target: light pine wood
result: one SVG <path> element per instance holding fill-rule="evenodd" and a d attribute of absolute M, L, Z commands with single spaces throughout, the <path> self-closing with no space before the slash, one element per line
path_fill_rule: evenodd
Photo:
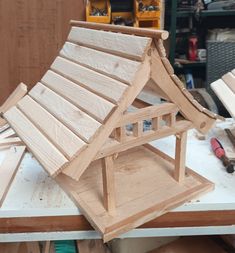
<path fill-rule="evenodd" d="M 4 126 L 0 127 L 0 133 L 2 133 L 8 129 L 10 128 L 9 124 L 5 124 Z"/>
<path fill-rule="evenodd" d="M 138 110 L 134 112 L 129 112 L 124 114 L 124 115 L 120 121 L 117 125 L 119 126 L 126 125 L 128 124 L 137 122 L 141 120 L 152 119 L 150 118 L 158 117 L 162 116 L 167 113 L 175 113 L 178 111 L 178 107 L 175 104 L 171 103 L 164 103 L 164 104 L 149 106 Z"/>
<path fill-rule="evenodd" d="M 162 214 L 203 193 L 213 189 L 213 184 L 187 168 L 187 176 L 182 184 L 177 184 L 172 176 L 174 169 L 174 160 L 169 158 L 162 157 L 160 153 L 155 153 L 156 148 L 151 149 L 141 146 L 119 154 L 114 164 L 115 174 L 116 204 L 116 215 L 112 216 L 106 211 L 101 197 L 103 188 L 102 181 L 102 169 L 101 162 L 97 161 L 91 164 L 81 178 L 78 183 L 62 174 L 58 175 L 56 179 L 59 184 L 73 199 L 93 226 L 103 234 L 103 240 L 108 241 L 120 235 L 120 234 L 130 230 Z"/>
<path fill-rule="evenodd" d="M 50 142 L 48 140 L 30 121 L 24 114 L 15 107 L 13 107 L 5 113 L 4 116 L 13 128 L 21 138 L 27 147 L 34 155 L 41 164 L 50 175 L 54 177 L 56 175 L 60 172 L 62 168 L 68 161 L 56 147 Z"/>
<path fill-rule="evenodd" d="M 1 139 L 0 142 L 0 147 L 5 148 L 11 147 L 13 145 L 21 145 L 23 144 L 22 140 L 18 137 L 11 137 L 13 138 L 9 138 Z"/>
<path fill-rule="evenodd" d="M 116 104 L 120 99 L 125 91 L 128 86 L 118 81 L 96 72 L 85 67 L 79 65 L 69 60 L 65 59 L 61 57 L 57 57 L 53 63 L 51 69 L 81 86 L 102 97 Z M 42 82 L 49 83 L 53 83 L 55 77 L 53 72 L 50 71 L 43 77 Z"/>
<path fill-rule="evenodd" d="M 141 137 L 143 134 L 143 121 L 139 121 L 139 122 L 133 124 L 133 136 L 136 137 Z"/>
<path fill-rule="evenodd" d="M 183 93 L 183 89 L 180 89 L 176 84 L 175 80 L 174 75 L 170 76 L 163 64 L 161 58 L 159 54 L 155 48 L 153 48 L 152 59 L 152 66 L 158 66 L 158 68 L 152 68 L 151 77 L 155 83 L 156 92 L 159 86 L 167 95 L 172 102 L 179 107 L 180 111 L 188 120 L 192 121 L 195 127 L 199 132 L 205 133 L 214 125 L 215 119 L 200 111 L 199 107 L 201 106 L 197 103 L 193 103 L 194 99 L 187 97 L 188 92 Z"/>
<path fill-rule="evenodd" d="M 12 183 L 14 179 L 20 164 L 23 158 L 23 156 L 25 152 L 25 146 L 15 146 L 10 148 L 0 166 L 0 207 L 1 207 L 4 201 Z"/>
<path fill-rule="evenodd" d="M 42 84 L 38 83 L 29 93 L 30 96 L 46 109 L 60 121 L 64 124 L 82 139 L 87 142 L 91 142 L 101 125 L 98 121 L 95 120 L 78 108 Z"/>
<path fill-rule="evenodd" d="M 40 253 L 40 251 L 39 242 L 35 241 L 36 242 L 26 242 L 26 246 L 28 251 L 28 253 Z"/>
<path fill-rule="evenodd" d="M 84 46 L 116 55 L 136 60 L 143 61 L 152 41 L 152 38 L 134 36 L 118 33 L 107 32 L 99 30 L 100 31 L 78 27 L 72 27 L 68 37 L 68 40 L 74 43 Z"/>
<path fill-rule="evenodd" d="M 88 114 L 92 117 L 101 122 L 104 122 L 108 117 L 111 112 L 115 107 L 115 105 L 95 94 L 67 79 L 57 74 L 56 73 L 50 81 L 51 82 L 44 83 L 45 85 L 63 97 L 68 101 L 72 103 Z M 29 94 L 36 89 L 34 87 Z"/>
<path fill-rule="evenodd" d="M 214 91 L 225 107 L 234 119 L 235 117 L 235 93 L 233 93 L 233 92 L 222 79 L 219 79 L 211 84 L 211 87 L 213 91 Z"/>
<path fill-rule="evenodd" d="M 120 126 L 122 127 L 115 128 L 114 131 L 113 136 L 114 134 L 113 138 L 117 140 L 119 142 L 124 142 L 126 138 L 126 127 L 124 126 Z"/>
<path fill-rule="evenodd" d="M 16 104 L 27 92 L 27 86 L 25 84 L 21 83 L 20 83 L 10 96 L 7 99 L 4 103 L 0 108 L 0 112 L 3 113 L 4 113 Z"/>
<path fill-rule="evenodd" d="M 222 79 L 228 86 L 233 92 L 235 95 L 235 75 L 232 73 L 230 72 L 228 73 L 223 76 L 222 75 Z"/>
<path fill-rule="evenodd" d="M 152 119 L 152 130 L 156 131 L 160 129 L 161 125 L 161 123 L 162 117 L 160 116 L 161 117 L 156 117 Z"/>
<path fill-rule="evenodd" d="M 187 133 L 186 131 L 176 135 L 176 139 L 175 158 L 175 167 L 174 176 L 176 181 L 180 183 L 181 183 L 184 181 L 185 177 L 185 167 L 186 151 L 187 137 Z"/>
<path fill-rule="evenodd" d="M 103 194 L 104 206 L 110 215 L 115 215 L 116 211 L 115 190 L 115 180 L 114 165 L 114 161 L 112 156 L 107 156 L 109 157 L 104 157 L 102 160 L 102 170 L 103 190 Z"/>
<path fill-rule="evenodd" d="M 60 55 L 77 63 L 81 65 L 96 71 L 112 78 L 116 79 L 120 81 L 128 84 L 132 84 L 135 77 L 136 72 L 140 66 L 139 62 L 131 60 L 117 56 L 99 51 L 89 48 L 74 44 L 75 43 L 66 42 L 61 51 L 60 50 Z"/>
<path fill-rule="evenodd" d="M 101 30 L 114 32 L 128 34 L 133 35 L 137 35 L 146 37 L 150 37 L 164 40 L 168 38 L 169 34 L 167 31 L 161 30 L 149 29 L 143 28 L 139 28 L 123 26 L 116 25 L 116 26 L 105 24 L 101 24 L 89 22 L 77 21 L 72 20 L 71 23 L 71 25 L 75 26 L 88 28 L 91 29 Z"/>
<path fill-rule="evenodd" d="M 8 130 L 7 128 L 4 132 L 0 133 L 0 140 L 3 139 L 11 137 L 16 137 L 16 134 L 14 130 L 10 128 Z"/>
<path fill-rule="evenodd" d="M 146 58 L 136 76 L 135 81 L 133 85 L 128 87 L 125 96 L 116 109 L 109 118 L 109 119 L 105 124 L 99 134 L 93 142 L 92 145 L 90 145 L 76 158 L 63 170 L 63 173 L 71 177 L 76 180 L 79 180 L 80 177 L 86 169 L 97 153 L 97 152 L 102 146 L 108 138 L 112 132 L 115 127 L 116 129 L 117 122 L 120 121 L 124 111 L 126 111 L 127 107 L 132 104 L 134 100 L 143 88 L 149 79 L 150 75 L 150 58 L 146 57 Z"/>
<path fill-rule="evenodd" d="M 106 244 L 104 244 L 102 240 L 98 239 L 87 239 L 85 240 L 77 240 L 77 248 L 79 252 L 80 253 L 111 253 L 111 252 Z"/>
<path fill-rule="evenodd" d="M 78 137 L 58 120 L 31 98 L 29 96 L 25 96 L 17 105 L 18 107 L 31 121 L 61 152 L 65 155 L 67 159 L 71 159 L 80 152 L 86 147 L 86 143 Z"/>
<path fill-rule="evenodd" d="M 193 126 L 191 122 L 183 120 L 182 120 L 178 122 L 174 125 L 175 126 L 170 128 L 166 126 L 162 126 L 158 131 L 150 130 L 143 133 L 142 136 L 137 137 L 133 136 L 127 136 L 123 139 L 121 143 L 120 143 L 115 140 L 110 139 L 110 140 L 106 142 L 96 155 L 97 156 L 93 159 L 96 160 L 117 153 L 125 151 L 133 147 L 136 147 L 152 141 L 158 139 L 162 138 L 179 133 L 185 131 L 189 129 Z"/>

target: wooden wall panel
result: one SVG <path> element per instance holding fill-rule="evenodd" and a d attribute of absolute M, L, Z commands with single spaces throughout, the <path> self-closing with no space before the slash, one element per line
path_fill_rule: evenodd
<path fill-rule="evenodd" d="M 64 42 L 67 36 L 70 27 L 69 24 L 69 19 L 84 20 L 85 9 L 84 6 L 84 0 L 0 0 L 0 104 L 5 100 L 14 89 L 18 83 L 23 82 L 30 88 L 39 80 L 48 68 L 57 54 Z"/>

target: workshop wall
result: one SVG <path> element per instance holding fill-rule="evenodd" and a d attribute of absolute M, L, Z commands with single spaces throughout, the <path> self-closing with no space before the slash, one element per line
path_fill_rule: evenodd
<path fill-rule="evenodd" d="M 64 42 L 68 34 L 69 28 L 69 19 L 84 20 L 84 0 L 0 0 L 0 105 L 4 101 L 20 82 L 24 82 L 30 88 L 39 80 L 48 68 L 57 54 Z"/>

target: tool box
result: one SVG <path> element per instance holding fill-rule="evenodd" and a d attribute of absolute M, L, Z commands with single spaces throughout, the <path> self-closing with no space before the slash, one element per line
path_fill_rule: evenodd
<path fill-rule="evenodd" d="M 86 6 L 86 21 L 90 22 L 103 23 L 109 24 L 111 21 L 111 8 L 110 1 L 108 0 L 88 0 Z"/>

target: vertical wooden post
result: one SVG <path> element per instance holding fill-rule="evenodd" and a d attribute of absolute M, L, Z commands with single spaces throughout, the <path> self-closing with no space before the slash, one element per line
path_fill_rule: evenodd
<path fill-rule="evenodd" d="M 120 142 L 123 142 L 125 140 L 126 136 L 126 128 L 125 126 L 121 126 L 121 127 L 115 129 L 113 135 L 116 140 Z"/>
<path fill-rule="evenodd" d="M 104 205 L 106 209 L 109 213 L 110 215 L 114 215 L 115 213 L 116 208 L 115 201 L 115 187 L 114 168 L 114 161 L 112 156 L 107 156 L 109 157 L 102 158 L 102 168 L 103 188 L 103 193 Z"/>
<path fill-rule="evenodd" d="M 175 170 L 174 174 L 175 180 L 179 182 L 180 183 L 184 181 L 185 173 L 185 163 L 186 149 L 187 137 L 187 133 L 186 131 L 181 133 L 176 136 L 176 140 L 175 159 Z"/>
<path fill-rule="evenodd" d="M 143 121 L 139 121 L 141 122 L 137 122 L 133 124 L 133 135 L 134 137 L 138 137 L 142 136 L 143 132 Z"/>
<path fill-rule="evenodd" d="M 160 115 L 159 117 L 153 118 L 152 121 L 152 130 L 156 131 L 160 129 L 161 127 L 161 122 L 162 118 Z"/>

